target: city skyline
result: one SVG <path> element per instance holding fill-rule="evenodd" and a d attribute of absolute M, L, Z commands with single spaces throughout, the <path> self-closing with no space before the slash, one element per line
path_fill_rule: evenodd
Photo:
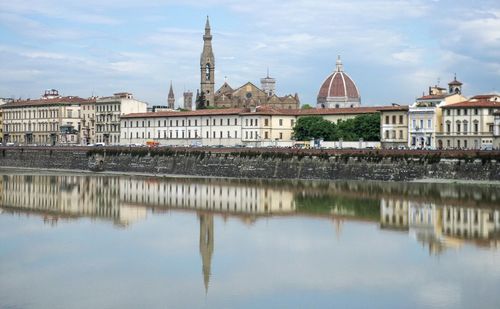
<path fill-rule="evenodd" d="M 199 87 L 199 58 L 203 45 L 202 38 L 206 15 L 210 15 L 215 59 L 216 89 L 227 79 L 230 85 L 239 85 L 249 81 L 257 84 L 269 68 L 271 76 L 277 79 L 277 91 L 281 93 L 298 93 L 302 104 L 314 105 L 321 82 L 334 70 L 337 55 L 341 55 L 347 72 L 359 86 L 363 106 L 397 103 L 410 104 L 432 84 L 444 85 L 453 79 L 454 72 L 464 84 L 464 95 L 498 92 L 500 79 L 500 5 L 494 1 L 470 4 L 465 1 L 346 1 L 318 1 L 278 3 L 255 1 L 251 3 L 213 0 L 200 4 L 194 1 L 177 4 L 172 1 L 154 1 L 147 4 L 130 1 L 87 2 L 83 4 L 71 1 L 63 4 L 48 0 L 17 3 L 2 1 L 0 33 L 3 39 L 0 47 L 2 78 L 0 97 L 38 98 L 44 89 L 57 88 L 63 95 L 104 96 L 121 91 L 128 91 L 151 105 L 166 105 L 170 81 L 173 81 L 177 107 L 182 105 L 183 90 L 196 91 Z"/>

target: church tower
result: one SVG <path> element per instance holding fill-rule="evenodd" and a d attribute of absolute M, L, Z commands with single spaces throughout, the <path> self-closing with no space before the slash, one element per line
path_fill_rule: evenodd
<path fill-rule="evenodd" d="M 167 102 L 168 102 L 168 108 L 173 110 L 174 108 L 175 100 L 175 96 L 173 91 L 172 82 L 170 84 L 170 88 L 169 90 Z"/>
<path fill-rule="evenodd" d="M 184 103 L 184 109 L 187 110 L 193 110 L 193 92 L 192 92 L 188 90 L 183 93 Z"/>
<path fill-rule="evenodd" d="M 214 97 L 215 75 L 214 77 L 215 60 L 212 48 L 212 38 L 208 15 L 207 18 L 205 28 L 205 33 L 203 37 L 204 44 L 202 53 L 200 59 L 201 83 L 200 88 L 204 95 L 205 99 L 205 106 L 215 106 Z"/>
<path fill-rule="evenodd" d="M 205 289 L 206 293 L 208 292 L 209 282 L 211 274 L 211 262 L 214 249 L 214 220 L 212 214 L 199 214 L 200 228 L 200 234 L 199 245 L 200 253 L 202 260 L 202 269 Z"/>

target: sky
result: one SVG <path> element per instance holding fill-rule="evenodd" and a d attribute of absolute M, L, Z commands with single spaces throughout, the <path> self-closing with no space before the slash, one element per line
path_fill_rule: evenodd
<path fill-rule="evenodd" d="M 336 57 L 340 54 L 346 73 L 356 82 L 364 105 L 410 104 L 433 84 L 446 85 L 457 73 L 457 79 L 464 83 L 463 92 L 466 96 L 500 91 L 500 0 L 467 1 L 463 0 L 296 0 L 281 1 L 265 0 L 240 1 L 220 0 L 150 0 L 146 1 L 120 0 L 19 0 L 0 0 L 0 97 L 37 98 L 47 89 L 58 89 L 61 94 L 85 97 L 106 96 L 125 91 L 133 93 L 135 98 L 156 106 L 166 104 L 169 86 L 172 81 L 178 107 L 182 102 L 182 91 L 199 89 L 200 73 L 199 65 L 206 15 L 210 16 L 214 48 L 216 89 L 226 80 L 234 89 L 249 81 L 259 86 L 269 67 L 270 76 L 277 78 L 277 95 L 298 93 L 302 104 L 315 104 L 318 91 L 323 81 L 335 68 Z"/>

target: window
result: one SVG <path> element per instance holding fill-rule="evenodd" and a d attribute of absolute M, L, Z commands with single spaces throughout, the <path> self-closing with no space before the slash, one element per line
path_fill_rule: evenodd
<path fill-rule="evenodd" d="M 474 133 L 476 133 L 477 135 L 478 131 L 478 124 L 476 121 L 474 124 Z"/>
<path fill-rule="evenodd" d="M 412 128 L 415 128 L 416 126 L 416 121 L 414 118 L 412 121 Z"/>
<path fill-rule="evenodd" d="M 392 118 L 392 123 L 395 124 L 396 124 L 396 115 L 393 115 Z"/>
<path fill-rule="evenodd" d="M 468 110 L 466 109 L 464 109 L 464 115 L 468 115 Z"/>
<path fill-rule="evenodd" d="M 294 119 L 291 119 L 291 127 L 294 127 L 295 121 Z"/>
<path fill-rule="evenodd" d="M 459 109 L 457 109 L 457 116 L 460 116 L 461 114 L 461 110 Z"/>
<path fill-rule="evenodd" d="M 269 121 L 270 120 L 266 119 L 264 121 L 264 126 L 268 126 L 269 125 Z"/>
<path fill-rule="evenodd" d="M 279 139 L 283 139 L 283 133 L 279 133 Z"/>
<path fill-rule="evenodd" d="M 389 124 L 389 116 L 386 116 L 385 119 L 385 124 Z"/>
<path fill-rule="evenodd" d="M 467 134 L 468 130 L 468 123 L 465 121 L 464 120 L 463 126 L 463 130 L 464 134 Z"/>
<path fill-rule="evenodd" d="M 264 138 L 267 139 L 268 139 L 268 133 L 266 130 L 264 133 Z"/>
<path fill-rule="evenodd" d="M 227 122 L 228 127 L 230 124 L 230 119 L 228 117 Z M 229 135 L 229 134 L 228 133 L 228 135 Z"/>
<path fill-rule="evenodd" d="M 403 115 L 400 115 L 399 118 L 399 123 L 402 124 L 403 124 Z"/>
<path fill-rule="evenodd" d="M 461 131 L 461 124 L 459 123 L 456 124 L 457 129 L 457 133 L 460 133 Z"/>
<path fill-rule="evenodd" d="M 403 130 L 399 130 L 399 138 L 401 141 L 404 137 L 403 136 Z"/>
<path fill-rule="evenodd" d="M 283 126 L 283 119 L 279 119 L 279 126 Z"/>
<path fill-rule="evenodd" d="M 432 120 L 430 119 L 428 119 L 427 124 L 428 129 L 431 129 L 432 127 Z"/>
<path fill-rule="evenodd" d="M 449 134 L 451 131 L 451 125 L 448 121 L 446 124 L 446 132 Z"/>
<path fill-rule="evenodd" d="M 474 110 L 474 114 L 477 115 L 479 114 L 479 112 L 477 108 L 475 109 Z"/>
<path fill-rule="evenodd" d="M 424 127 L 424 120 L 421 119 L 420 122 L 420 129 L 423 129 Z"/>
<path fill-rule="evenodd" d="M 449 116 L 450 116 L 450 111 L 448 108 L 446 111 L 446 115 Z"/>
<path fill-rule="evenodd" d="M 389 130 L 385 131 L 385 138 L 388 139 L 389 139 Z"/>

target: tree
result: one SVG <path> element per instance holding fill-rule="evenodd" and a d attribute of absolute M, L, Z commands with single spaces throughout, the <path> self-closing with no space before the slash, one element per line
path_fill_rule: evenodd
<path fill-rule="evenodd" d="M 201 91 L 201 92 L 198 96 L 197 94 L 196 103 L 196 109 L 198 110 L 207 108 L 206 107 L 206 100 L 205 95 L 203 91 Z"/>
<path fill-rule="evenodd" d="M 312 109 L 313 107 L 309 104 L 305 104 L 301 106 L 301 109 Z"/>
<path fill-rule="evenodd" d="M 345 141 L 357 141 L 362 138 L 365 141 L 380 141 L 380 114 L 376 113 L 374 114 L 369 114 L 359 115 L 354 118 L 340 121 L 336 124 L 324 119 L 320 116 L 310 116 L 300 117 L 293 129 L 296 140 L 303 141 L 321 138 L 326 141 L 336 141 L 341 139 Z"/>
<path fill-rule="evenodd" d="M 336 133 L 336 139 L 342 139 L 345 141 L 357 141 L 362 138 L 365 141 L 380 141 L 380 116 L 379 112 L 374 114 L 369 114 L 359 115 L 352 119 L 343 120 L 338 123 Z"/>
<path fill-rule="evenodd" d="M 313 139 L 323 138 L 325 140 L 330 140 L 334 137 L 335 129 L 335 124 L 318 116 L 307 116 L 305 117 L 300 117 L 297 122 L 293 129 L 295 139 L 299 141 L 305 141 Z"/>

